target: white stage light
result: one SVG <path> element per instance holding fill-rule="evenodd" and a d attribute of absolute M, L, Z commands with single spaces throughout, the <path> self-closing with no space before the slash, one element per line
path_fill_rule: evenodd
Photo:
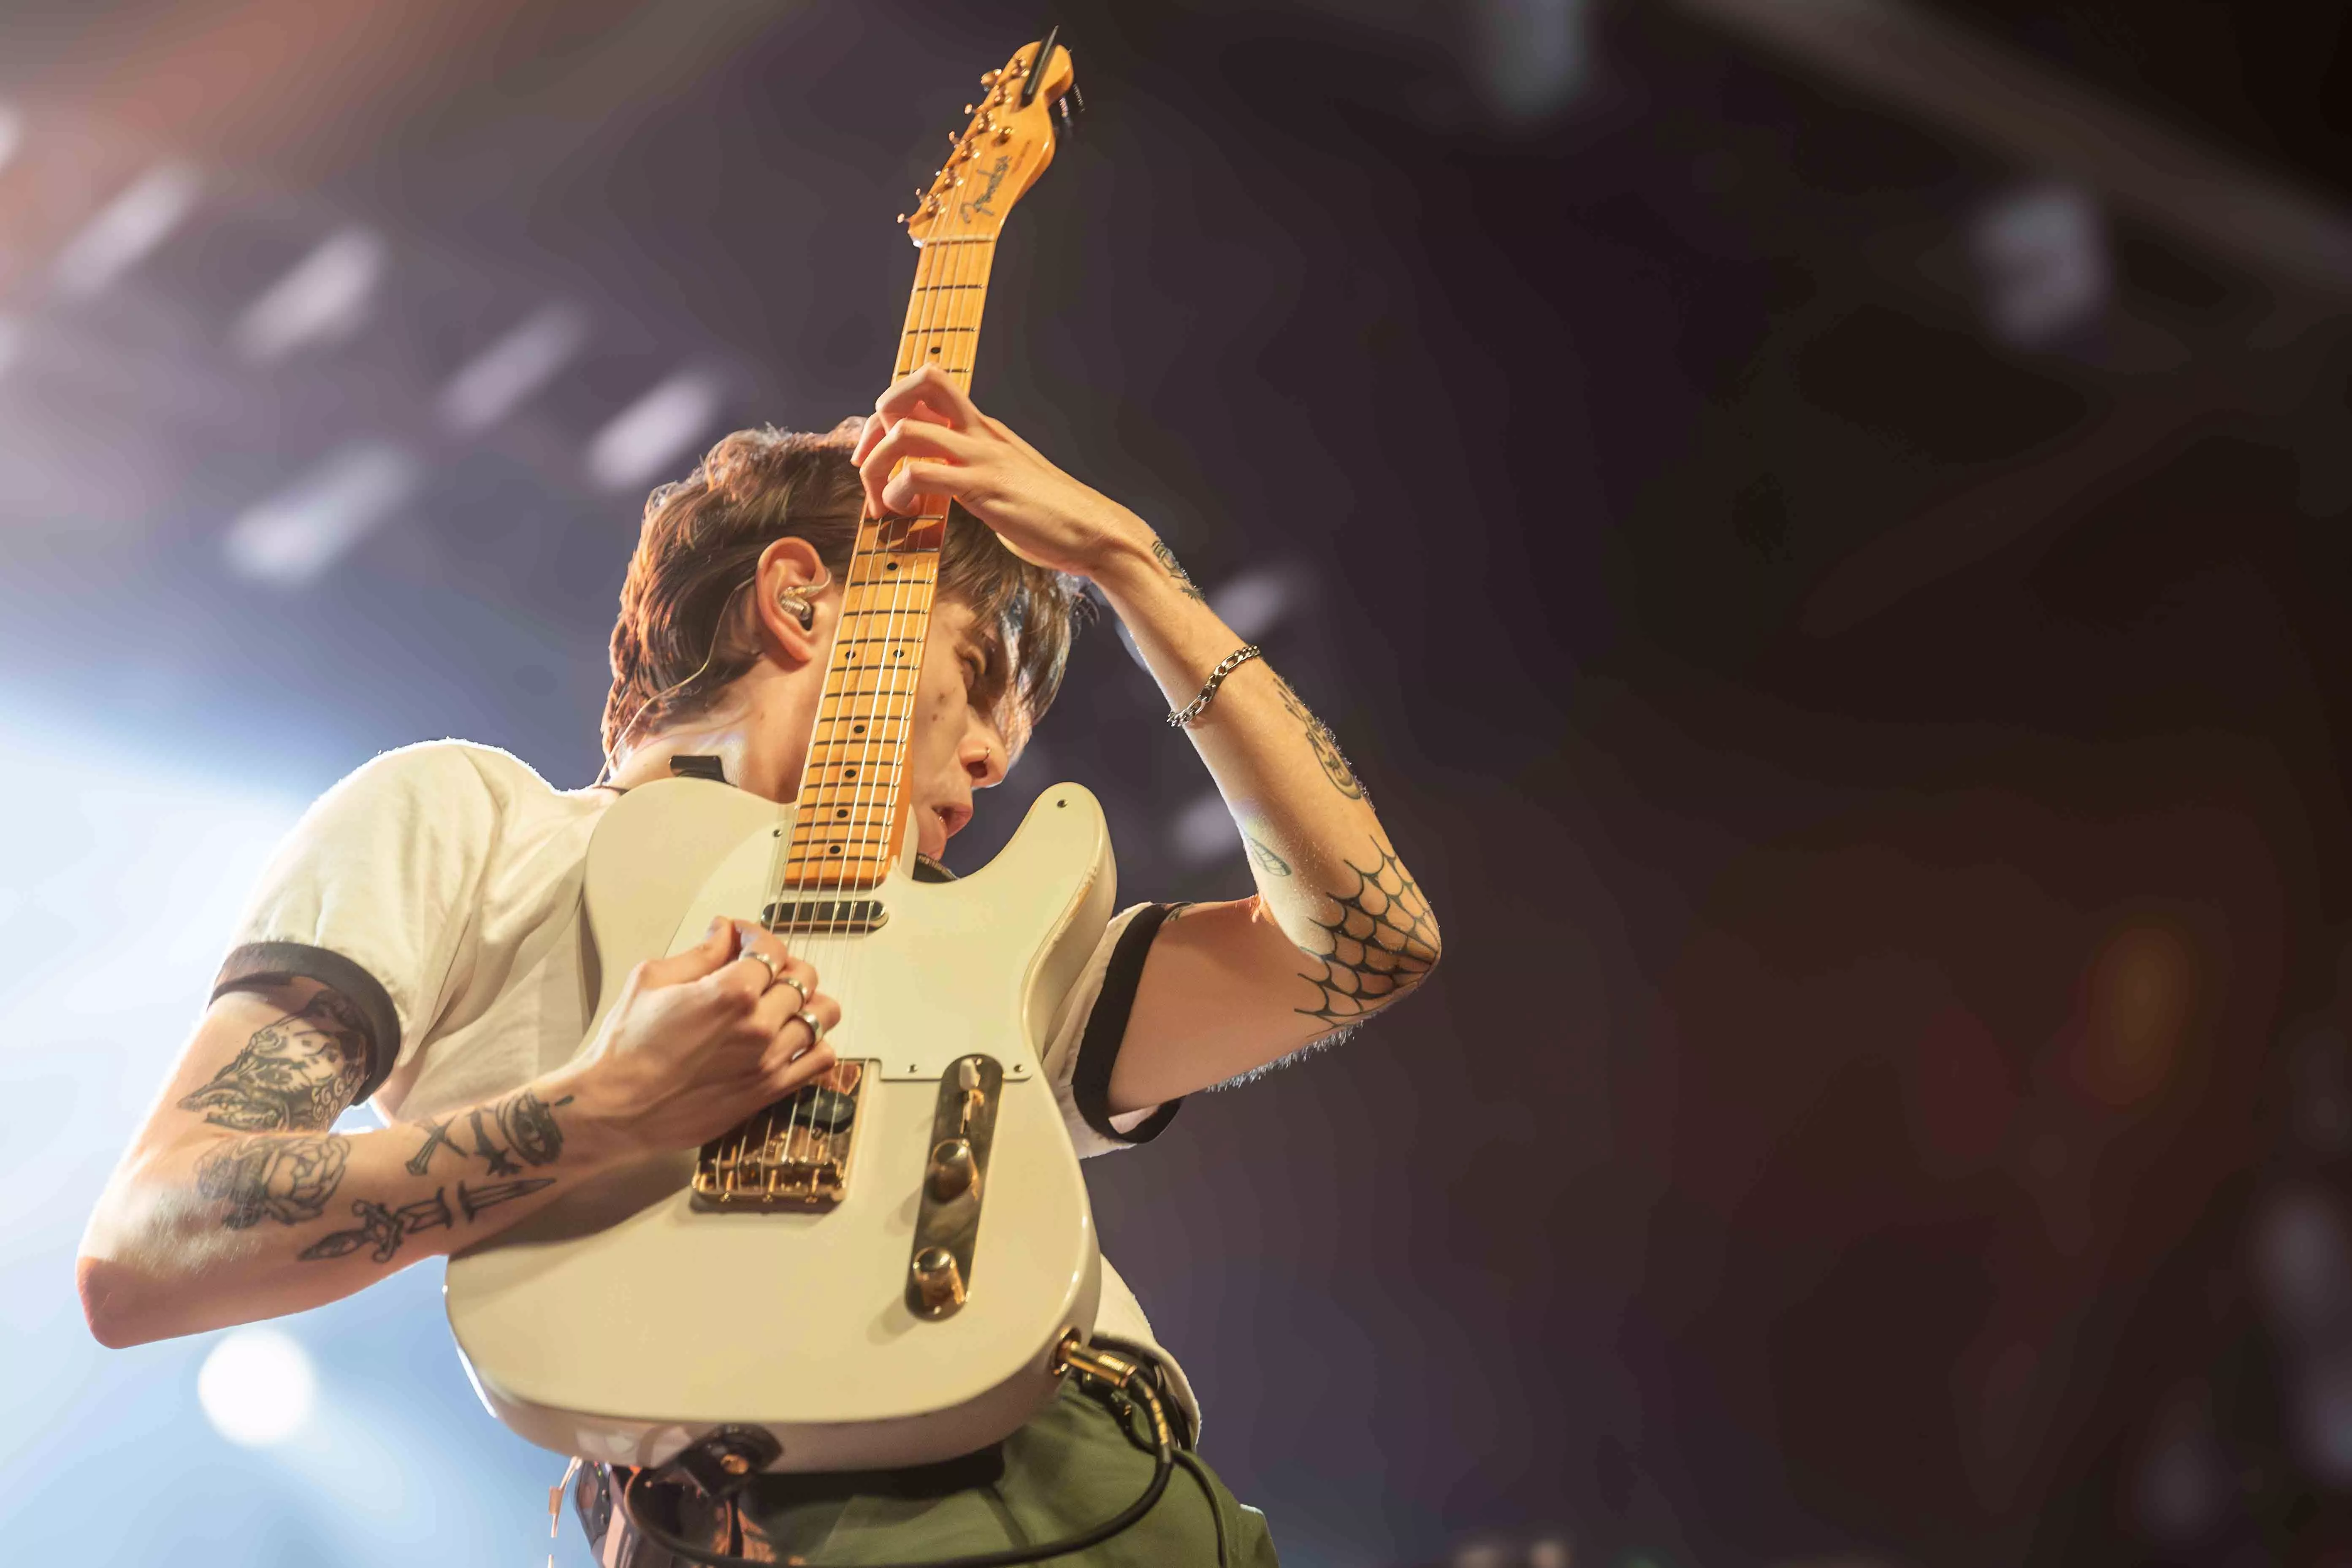
<path fill-rule="evenodd" d="M 148 171 L 90 219 L 59 252 L 52 270 L 58 289 L 72 299 L 89 299 L 105 290 L 156 248 L 189 214 L 202 190 L 202 178 L 191 165 L 169 161 Z"/>
<path fill-rule="evenodd" d="M 1590 72 L 1590 0 L 1485 0 L 1476 12 L 1482 85 L 1490 104 L 1507 119 L 1520 123 L 1537 123 L 1562 110 L 1582 91 Z"/>
<path fill-rule="evenodd" d="M 446 385 L 439 399 L 440 416 L 454 430 L 475 435 L 504 420 L 575 355 L 586 339 L 586 322 L 577 310 L 552 304 L 543 308 L 505 334 L 456 374 Z"/>
<path fill-rule="evenodd" d="M 1171 842 L 1181 857 L 1191 863 L 1203 863 L 1237 856 L 1241 850 L 1240 837 L 1223 796 L 1213 788 L 1181 809 L 1171 822 Z"/>
<path fill-rule="evenodd" d="M 2065 185 L 2036 185 L 2014 192 L 1977 216 L 1970 247 L 1982 278 L 1990 322 L 2003 339 L 2027 348 L 2043 345 L 2094 320 L 2104 310 L 2109 292 L 2111 273 L 2100 209 L 2086 192 Z"/>
<path fill-rule="evenodd" d="M 1245 642 L 1258 642 L 1275 629 L 1296 598 L 1296 574 L 1278 566 L 1248 570 L 1224 583 L 1208 595 L 1210 605 L 1234 633 Z"/>
<path fill-rule="evenodd" d="M 197 1376 L 198 1401 L 215 1428 L 224 1438 L 245 1447 L 266 1447 L 291 1436 L 310 1416 L 315 1401 L 316 1381 L 309 1355 L 298 1342 L 278 1330 L 258 1326 L 239 1329 L 225 1336 L 207 1356 Z"/>
<path fill-rule="evenodd" d="M 348 227 L 329 237 L 249 306 L 232 331 L 232 343 L 244 357 L 257 363 L 276 362 L 308 343 L 337 341 L 352 334 L 364 319 L 368 304 L 384 268 L 388 252 L 381 237 L 362 228 Z"/>
<path fill-rule="evenodd" d="M 422 466 L 402 448 L 373 440 L 343 447 L 275 495 L 237 517 L 224 542 L 228 563 L 240 575 L 285 586 L 298 586 L 313 579 L 414 495 L 422 481 Z"/>
<path fill-rule="evenodd" d="M 614 418 L 593 440 L 588 456 L 589 474 L 599 486 L 615 490 L 644 487 L 680 458 L 709 427 L 719 412 L 722 391 L 715 377 L 694 372 L 681 372 L 657 385 Z"/>

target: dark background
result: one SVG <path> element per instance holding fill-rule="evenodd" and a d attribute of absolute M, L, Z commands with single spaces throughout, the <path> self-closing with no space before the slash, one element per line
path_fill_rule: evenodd
<path fill-rule="evenodd" d="M 1150 521 L 1339 731 L 1444 921 L 1449 958 L 1430 988 L 1344 1047 L 1192 1106 L 1151 1149 L 1088 1167 L 1108 1246 L 1203 1394 L 1207 1452 L 1297 1563 L 1651 1563 L 2352 1561 L 2351 1245 L 2338 1198 L 2352 1124 L 2343 1023 L 2352 824 L 2345 801 L 2352 69 L 2340 7 L 1328 2 L 1062 8 L 1088 113 L 1007 229 L 973 384 L 982 405 Z M 381 748 L 449 732 L 509 747 L 566 787 L 593 774 L 604 641 L 642 489 L 598 486 L 582 456 L 610 418 L 683 366 L 719 393 L 667 471 L 736 425 L 828 426 L 878 391 L 913 257 L 894 222 L 986 69 L 1036 34 L 1040 13 L 1014 5 L 41 4 L 0 16 L 0 93 L 23 117 L 0 179 L 1 675 L 18 710 L 90 723 L 206 768 L 308 794 Z M 1130 896 L 1234 897 L 1248 886 L 1200 770 L 1106 623 L 1086 634 L 1061 706 L 950 859 L 980 864 L 1045 783 L 1074 776 L 1106 799 Z M 302 581 L 255 581 L 223 547 L 237 519 L 354 439 L 389 444 L 413 484 L 352 548 Z M 342 335 L 260 364 L 236 352 L 238 312 L 324 237 L 357 226 L 383 247 L 381 277 Z M 499 425 L 460 434 L 435 411 L 448 376 L 551 300 L 589 324 L 578 354 Z M 106 200 L 162 158 L 203 170 L 205 195 L 110 288 L 75 298 L 55 259 Z"/>

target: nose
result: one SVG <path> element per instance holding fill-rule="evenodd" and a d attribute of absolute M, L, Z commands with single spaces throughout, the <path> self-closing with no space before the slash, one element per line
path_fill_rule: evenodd
<path fill-rule="evenodd" d="M 960 761 L 975 789 L 984 789 L 1001 783 L 1008 771 L 1009 763 L 1003 741 L 992 725 L 975 722 L 961 751 Z"/>

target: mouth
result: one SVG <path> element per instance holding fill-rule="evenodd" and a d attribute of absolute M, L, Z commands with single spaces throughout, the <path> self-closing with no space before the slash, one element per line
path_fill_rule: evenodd
<path fill-rule="evenodd" d="M 930 808 L 941 823 L 946 836 L 950 838 L 968 823 L 972 814 L 971 806 L 956 805 L 940 805 Z"/>

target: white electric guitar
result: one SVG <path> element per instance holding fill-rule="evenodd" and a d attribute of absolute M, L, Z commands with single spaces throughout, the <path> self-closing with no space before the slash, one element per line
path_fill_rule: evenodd
<path fill-rule="evenodd" d="M 935 514 L 862 522 L 798 801 L 785 807 L 711 781 L 676 778 L 637 787 L 607 810 L 587 849 L 584 900 L 597 971 L 593 1036 L 635 963 L 693 944 L 717 915 L 761 920 L 811 962 L 844 1009 L 834 1070 L 717 1141 L 598 1178 L 447 1266 L 446 1309 L 462 1356 L 492 1414 L 526 1438 L 559 1452 L 636 1466 L 701 1458 L 731 1472 L 897 1468 L 967 1453 L 1010 1434 L 1054 1393 L 1063 1341 L 1092 1331 L 1101 1268 L 1084 1181 L 1040 1058 L 1049 1020 L 1099 940 L 1114 903 L 1115 867 L 1102 811 L 1087 790 L 1066 783 L 1044 793 L 1009 847 L 984 870 L 956 883 L 919 881 L 899 783 L 946 521 Z M 1068 52 L 1029 47 L 983 79 L 984 100 L 908 226 L 920 251 L 897 372 L 934 362 L 967 384 L 995 244 L 1004 216 L 1053 156 L 1052 111 L 1072 83 Z"/>

